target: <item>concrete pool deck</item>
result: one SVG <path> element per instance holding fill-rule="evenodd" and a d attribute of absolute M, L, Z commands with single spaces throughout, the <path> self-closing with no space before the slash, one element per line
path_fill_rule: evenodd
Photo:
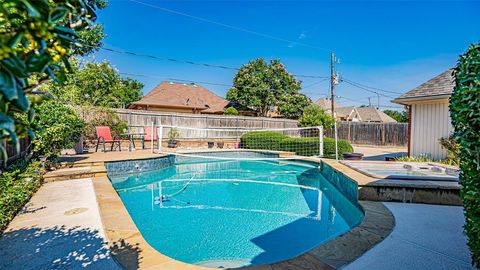
<path fill-rule="evenodd" d="M 23 212 L 19 214 L 0 238 L 0 269 L 78 269 L 84 266 L 89 269 L 121 269 L 110 256 L 105 246 L 105 240 L 96 203 L 94 190 L 91 179 L 77 179 L 73 180 L 44 184 L 34 196 Z M 469 253 L 462 230 L 464 219 L 461 207 L 396 203 L 383 203 L 393 212 L 397 224 L 390 236 L 359 258 L 343 268 L 348 270 L 365 269 L 417 269 L 421 270 L 440 269 L 474 269 L 469 263 Z M 126 254 L 135 254 L 135 247 L 121 251 Z M 73 214 L 82 210 L 68 211 L 77 208 L 89 208 L 81 213 Z M 278 267 L 273 268 L 261 266 L 255 269 L 283 269 Z M 302 268 L 298 266 L 290 269 L 322 269 L 320 268 Z M 139 255 L 129 258 L 134 261 L 141 259 Z M 155 268 L 168 270 L 172 268 Z M 71 215 L 64 215 L 67 211 Z"/>
<path fill-rule="evenodd" d="M 187 264 L 170 259 L 151 248 L 142 237 L 106 176 L 100 176 L 90 179 L 84 179 L 64 181 L 45 184 L 34 196 L 30 202 L 36 202 L 33 208 L 17 216 L 38 221 L 23 227 L 16 225 L 21 223 L 12 222 L 0 239 L 0 260 L 13 265 L 9 261 L 21 263 L 12 269 L 31 268 L 33 260 L 22 266 L 22 258 L 18 254 L 39 252 L 37 263 L 43 263 L 39 269 L 45 269 L 56 268 L 57 257 L 68 257 L 60 260 L 69 263 L 85 257 L 89 258 L 88 254 L 80 256 L 81 252 L 75 250 L 68 255 L 62 256 L 61 250 L 68 251 L 69 246 L 80 248 L 73 229 L 69 229 L 73 225 L 77 224 L 80 229 L 88 228 L 89 236 L 93 233 L 96 237 L 90 236 L 98 242 L 95 249 L 99 251 L 98 257 L 103 258 L 98 262 L 92 263 L 87 261 L 89 269 L 116 269 L 120 266 L 114 261 L 110 253 L 120 259 L 120 264 L 127 269 L 203 269 L 197 266 Z M 336 269 L 355 259 L 380 241 L 389 234 L 393 226 L 385 226 L 389 221 L 385 220 L 389 212 L 381 203 L 373 202 L 361 205 L 365 205 L 371 218 L 366 223 L 354 229 L 357 242 L 346 236 L 340 245 L 323 246 L 323 260 L 318 259 L 319 253 L 309 252 L 297 258 L 276 264 L 251 267 L 253 269 Z M 161 155 L 150 153 L 150 149 L 141 151 L 125 152 L 90 153 L 79 157 L 75 156 L 68 158 L 63 165 L 67 167 L 86 166 L 95 167 L 95 172 L 105 172 L 103 162 L 161 157 Z M 53 235 L 62 234 L 61 243 L 57 244 L 53 243 L 60 255 L 55 252 L 49 253 L 41 250 L 33 252 L 29 250 L 31 239 L 40 243 L 42 247 L 49 247 L 48 234 L 35 233 L 39 229 L 47 232 L 54 231 Z M 345 166 L 336 165 L 335 161 L 328 161 L 345 174 L 363 185 L 369 180 L 362 174 L 351 177 L 350 173 L 358 173 Z M 80 204 L 72 208 L 72 198 L 77 198 L 78 193 L 82 195 L 91 207 L 85 207 Z M 96 216 L 87 218 L 97 223 L 86 225 L 80 220 L 72 221 L 70 217 L 81 216 L 87 214 Z M 44 219 L 38 218 L 44 209 L 54 209 L 58 208 L 52 216 L 47 215 Z M 451 237 L 456 239 L 461 228 L 457 228 L 457 224 L 450 224 L 446 223 L 446 227 L 452 226 L 449 230 L 457 232 Z M 32 233 L 25 235 L 17 233 L 6 234 L 13 231 L 33 229 Z M 57 192 L 51 192 L 52 187 L 61 187 L 69 191 L 68 195 L 62 194 L 61 188 L 57 188 Z M 7 246 L 11 239 L 19 243 L 13 249 Z M 91 202 L 99 204 L 94 212 L 83 208 L 92 209 Z M 436 220 L 430 220 L 426 214 L 426 224 L 435 224 Z M 390 254 L 392 260 L 403 261 L 395 254 Z M 49 205 L 52 200 L 57 203 L 55 207 Z M 110 251 L 105 247 L 107 240 L 110 245 Z M 384 219 L 383 223 L 370 223 Z M 362 251 L 360 253 L 350 252 L 352 250 Z M 0 263 L 0 269 L 7 268 Z M 333 255 L 328 262 L 328 254 Z M 102 221 L 98 228 L 98 220 Z M 105 267 L 97 263 L 105 263 Z M 64 228 L 58 227 L 65 223 Z M 42 235 L 48 239 L 41 239 Z M 56 174 L 61 174 L 59 169 Z M 377 232 L 372 234 L 372 230 Z"/>
<path fill-rule="evenodd" d="M 462 207 L 418 204 L 389 203 L 384 203 L 393 214 L 396 220 L 396 225 L 392 233 L 383 241 L 368 251 L 360 258 L 343 268 L 345 270 L 381 270 L 386 269 L 397 270 L 410 269 L 429 270 L 440 269 L 461 270 L 476 269 L 471 265 L 470 252 L 466 244 L 466 238 L 463 232 L 464 219 Z"/>
<path fill-rule="evenodd" d="M 121 269 L 120 265 L 116 263 L 110 254 L 106 241 L 93 188 L 92 179 L 87 178 L 45 184 L 41 187 L 24 208 L 14 219 L 0 237 L 0 269 L 85 269 Z"/>

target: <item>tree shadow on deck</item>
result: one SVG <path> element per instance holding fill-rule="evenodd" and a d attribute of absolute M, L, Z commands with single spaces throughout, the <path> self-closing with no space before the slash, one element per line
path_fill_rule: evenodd
<path fill-rule="evenodd" d="M 97 230 L 86 229 L 82 228 L 67 228 L 63 226 L 57 226 L 52 228 L 29 227 L 13 231 L 7 231 L 0 235 L 0 269 L 115 269 L 122 269 L 119 263 L 113 259 L 112 254 L 117 254 L 125 256 L 125 260 L 121 260 L 121 265 L 129 269 L 138 268 L 139 255 L 138 248 L 130 245 L 123 242 L 115 244 L 110 251 L 107 244 Z M 127 265 L 123 264 L 127 261 Z"/>

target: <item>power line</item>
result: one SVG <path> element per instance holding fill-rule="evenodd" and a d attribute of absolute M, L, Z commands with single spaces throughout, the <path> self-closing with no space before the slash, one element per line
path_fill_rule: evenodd
<path fill-rule="evenodd" d="M 364 87 L 375 90 L 382 92 L 390 93 L 395 94 L 399 94 L 399 95 L 403 94 L 403 93 L 387 90 L 382 89 L 374 87 L 369 86 L 364 84 L 359 83 L 348 79 L 342 78 L 342 80 L 358 85 L 362 87 Z"/>
<path fill-rule="evenodd" d="M 329 79 L 328 77 L 325 78 L 316 82 L 310 84 L 306 86 L 302 87 L 302 89 L 305 89 L 313 86 L 323 82 Z"/>
<path fill-rule="evenodd" d="M 380 93 L 377 91 L 372 90 L 362 86 L 360 86 L 347 80 L 343 80 L 343 82 L 347 82 L 346 83 L 351 85 L 360 89 L 362 89 L 369 92 L 374 93 L 381 96 L 391 98 L 395 98 L 395 97 L 387 95 Z"/>
<path fill-rule="evenodd" d="M 306 47 L 320 50 L 325 51 L 331 51 L 328 49 L 308 44 L 279 37 L 274 36 L 269 34 L 259 32 L 251 30 L 241 27 L 231 25 L 224 23 L 211 20 L 206 18 L 200 17 L 182 12 L 154 5 L 140 1 L 134 0 L 129 1 L 146 6 L 166 12 L 186 17 L 200 21 L 220 26 L 234 30 L 251 34 L 275 40 L 292 44 L 292 43 Z"/>
<path fill-rule="evenodd" d="M 100 47 L 100 49 L 111 52 L 122 54 L 126 54 L 139 57 L 144 57 L 158 60 L 167 61 L 186 64 L 201 66 L 212 68 L 218 68 L 228 70 L 237 70 L 238 72 L 239 68 L 229 66 L 212 64 L 205 63 L 187 60 L 183 60 L 172 58 L 153 55 L 122 50 L 105 47 Z M 291 74 L 296 77 L 307 78 L 329 78 L 326 76 L 310 75 L 296 74 Z M 84 44 L 83 44 L 85 46 L 89 46 Z M 94 47 L 93 45 L 89 47 Z"/>

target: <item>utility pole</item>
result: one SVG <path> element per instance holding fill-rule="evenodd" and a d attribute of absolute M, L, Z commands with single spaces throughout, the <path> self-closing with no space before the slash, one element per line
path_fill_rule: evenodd
<path fill-rule="evenodd" d="M 334 67 L 335 57 L 334 51 L 332 49 L 331 56 L 331 111 L 332 117 L 335 117 L 334 108 L 334 96 L 335 78 L 335 71 Z"/>
<path fill-rule="evenodd" d="M 372 107 L 371 103 L 371 99 L 372 98 L 368 97 L 369 103 L 369 107 Z"/>
<path fill-rule="evenodd" d="M 380 97 L 379 93 L 375 93 L 377 94 L 377 107 L 378 105 L 377 109 L 380 110 Z"/>

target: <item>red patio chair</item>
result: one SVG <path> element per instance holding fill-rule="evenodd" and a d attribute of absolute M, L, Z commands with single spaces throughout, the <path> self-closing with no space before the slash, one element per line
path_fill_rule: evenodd
<path fill-rule="evenodd" d="M 103 152 L 106 152 L 106 143 L 111 143 L 111 151 L 113 151 L 115 146 L 117 146 L 120 152 L 121 150 L 121 141 L 118 139 L 112 138 L 110 127 L 106 126 L 97 126 L 96 129 L 97 136 L 98 138 L 96 148 L 96 152 L 98 151 L 98 147 L 100 143 L 100 141 L 103 145 Z"/>
<path fill-rule="evenodd" d="M 157 127 L 153 127 L 153 135 L 152 132 L 152 126 L 145 126 L 143 127 L 144 133 L 144 142 L 148 142 L 152 141 L 152 147 L 155 147 L 155 143 L 156 141 L 158 146 L 158 144 Z M 153 138 L 153 142 L 152 140 Z"/>

